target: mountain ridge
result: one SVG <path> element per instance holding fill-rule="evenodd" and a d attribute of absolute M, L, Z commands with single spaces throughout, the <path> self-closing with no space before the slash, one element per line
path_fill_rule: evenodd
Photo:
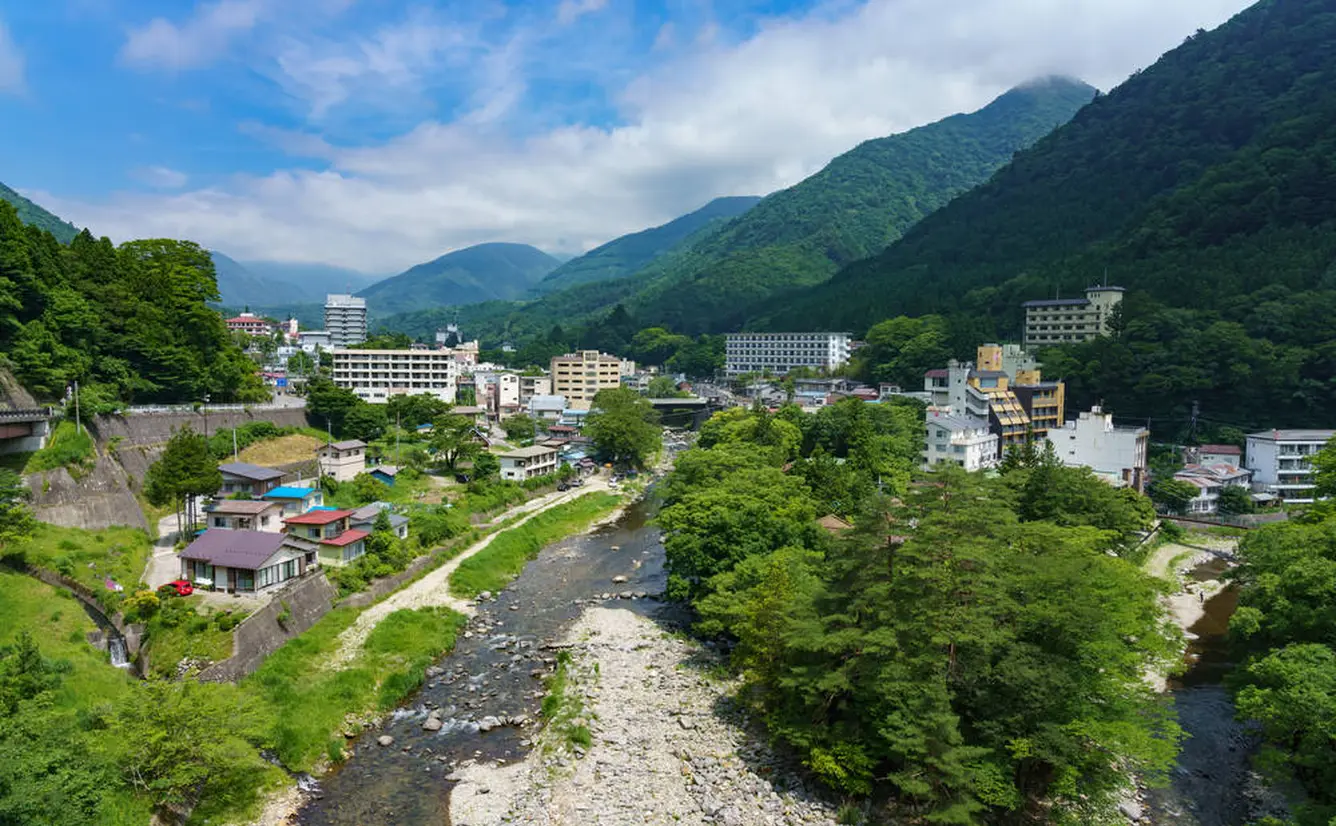
<path fill-rule="evenodd" d="M 0 182 L 0 199 L 10 203 L 18 212 L 19 220 L 25 224 L 37 227 L 51 233 L 60 243 L 68 245 L 80 231 L 71 223 L 60 218 L 6 185 Z"/>
<path fill-rule="evenodd" d="M 447 307 L 499 299 L 514 299 L 522 296 L 543 277 L 559 266 L 558 260 L 531 245 L 499 242 L 489 242 L 455 250 L 359 290 L 354 294 L 367 299 L 369 310 L 380 315 L 432 307 Z"/>

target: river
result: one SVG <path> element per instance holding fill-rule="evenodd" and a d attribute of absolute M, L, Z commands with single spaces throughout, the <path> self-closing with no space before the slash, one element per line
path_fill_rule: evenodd
<path fill-rule="evenodd" d="M 355 741 L 355 755 L 335 771 L 320 780 L 320 789 L 301 810 L 296 822 L 311 826 L 393 823 L 400 826 L 449 824 L 449 776 L 455 765 L 468 761 L 510 763 L 524 758 L 534 727 L 503 726 L 483 733 L 477 724 L 489 716 L 537 719 L 543 684 L 530 673 L 545 667 L 543 660 L 555 656 L 542 645 L 559 638 L 582 611 L 580 601 L 623 592 L 660 594 L 665 586 L 664 558 L 658 530 L 646 525 L 656 506 L 652 499 L 637 501 L 612 525 L 549 545 L 495 600 L 483 602 L 453 651 L 438 663 L 445 673 L 432 679 L 378 730 L 368 731 Z M 617 603 L 647 613 L 663 610 L 657 600 L 639 599 Z M 439 709 L 445 725 L 438 732 L 425 731 L 421 726 L 432 708 Z M 380 747 L 376 739 L 384 734 L 395 738 L 392 746 Z M 612 577 L 626 576 L 626 583 L 613 584 Z"/>

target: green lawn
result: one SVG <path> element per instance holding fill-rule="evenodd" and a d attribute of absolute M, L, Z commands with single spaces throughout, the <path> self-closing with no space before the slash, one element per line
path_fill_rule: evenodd
<path fill-rule="evenodd" d="M 148 535 L 138 528 L 116 527 L 92 531 L 74 528 L 67 528 L 41 523 L 31 539 L 10 546 L 28 562 L 69 576 L 92 589 L 102 600 L 104 605 L 113 606 L 119 599 L 106 589 L 104 580 L 110 578 L 124 587 L 127 593 L 132 592 L 140 581 L 152 547 Z"/>

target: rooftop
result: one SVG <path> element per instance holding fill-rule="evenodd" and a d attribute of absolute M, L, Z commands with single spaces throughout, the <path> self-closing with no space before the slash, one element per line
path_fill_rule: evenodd
<path fill-rule="evenodd" d="M 504 453 L 497 454 L 499 458 L 511 458 L 515 459 L 526 458 L 533 458 L 550 455 L 556 453 L 556 448 L 542 445 L 532 445 L 534 446 L 525 447 Z"/>
<path fill-rule="evenodd" d="M 217 502 L 209 509 L 210 513 L 241 515 L 256 515 L 268 509 L 279 507 L 279 503 L 270 501 L 258 500 L 222 500 Z"/>
<path fill-rule="evenodd" d="M 1025 301 L 1022 306 L 1027 308 L 1034 307 L 1080 306 L 1090 304 L 1089 300 L 1085 298 L 1071 298 L 1067 299 L 1054 299 Z"/>
<path fill-rule="evenodd" d="M 1242 451 L 1238 446 L 1225 444 L 1204 444 L 1197 447 L 1197 450 L 1202 453 L 1206 453 L 1226 455 L 1241 455 Z"/>
<path fill-rule="evenodd" d="M 342 547 L 365 538 L 370 535 L 368 532 L 355 529 L 350 529 L 333 538 L 327 538 L 319 540 L 320 544 L 338 547 Z"/>
<path fill-rule="evenodd" d="M 286 524 L 325 525 L 349 517 L 354 513 L 350 510 L 326 510 L 314 509 L 302 515 L 290 517 L 284 520 Z"/>
<path fill-rule="evenodd" d="M 389 464 L 382 464 L 373 467 L 368 470 L 369 473 L 376 473 L 378 472 L 391 477 L 396 476 L 400 469 L 397 465 Z"/>
<path fill-rule="evenodd" d="M 328 446 L 340 451 L 349 450 L 367 447 L 366 443 L 360 440 L 346 440 L 334 442 L 327 445 L 321 445 L 320 450 Z"/>
<path fill-rule="evenodd" d="M 263 498 L 270 499 L 302 499 L 315 494 L 319 491 L 315 488 L 295 486 L 280 486 L 270 490 L 263 495 Z"/>
<path fill-rule="evenodd" d="M 285 475 L 282 471 L 242 462 L 219 464 L 219 470 L 226 474 L 256 481 L 267 481 L 280 478 Z"/>
<path fill-rule="evenodd" d="M 1336 435 L 1336 430 L 1306 429 L 1273 429 L 1250 434 L 1247 438 L 1271 441 L 1299 441 L 1310 442 L 1317 441 L 1326 442 Z"/>
<path fill-rule="evenodd" d="M 204 561 L 214 565 L 246 569 L 256 569 L 283 546 L 288 538 L 282 533 L 251 531 L 207 530 L 179 554 L 181 558 Z"/>

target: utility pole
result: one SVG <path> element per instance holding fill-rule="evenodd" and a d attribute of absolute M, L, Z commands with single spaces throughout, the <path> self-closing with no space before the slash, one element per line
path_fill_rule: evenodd
<path fill-rule="evenodd" d="M 232 437 L 234 452 L 234 461 L 239 461 L 238 448 L 236 430 L 235 426 L 232 430 Z"/>
<path fill-rule="evenodd" d="M 76 431 L 77 435 L 82 435 L 81 420 L 79 401 L 79 384 L 77 380 L 74 383 L 74 399 L 76 411 Z"/>

